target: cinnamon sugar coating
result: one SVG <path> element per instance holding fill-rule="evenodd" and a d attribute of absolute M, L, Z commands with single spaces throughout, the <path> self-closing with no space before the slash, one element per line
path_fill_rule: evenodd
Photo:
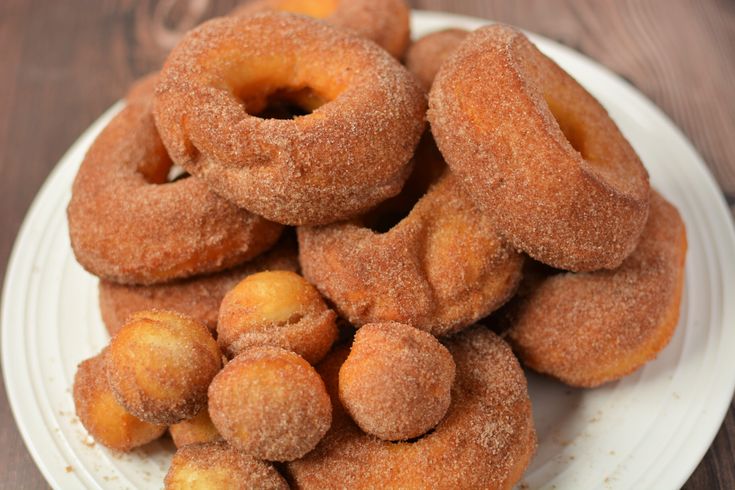
<path fill-rule="evenodd" d="M 442 153 L 468 193 L 497 224 L 500 231 L 513 245 L 541 262 L 566 270 L 583 271 L 617 267 L 635 248 L 646 221 L 650 192 L 647 173 L 636 154 L 602 106 L 582 87 L 551 60 L 545 56 L 519 31 L 504 25 L 493 25 L 474 30 L 442 65 L 431 89 L 429 117 L 432 129 Z"/>
<path fill-rule="evenodd" d="M 403 0 L 258 0 L 244 3 L 233 11 L 231 15 L 240 16 L 274 10 L 301 14 L 320 19 L 330 24 L 350 31 L 359 36 L 373 41 L 398 59 L 402 57 L 410 41 L 409 8 Z"/>
<path fill-rule="evenodd" d="M 451 401 L 451 390 L 455 375 L 455 364 L 449 351 L 431 334 L 400 323 L 391 322 L 364 325 L 355 335 L 350 354 L 339 371 L 339 396 L 342 403 L 353 419 L 363 431 L 384 440 L 406 440 L 420 436 L 436 426 L 446 413 Z"/>
<path fill-rule="evenodd" d="M 655 191 L 652 195 L 650 215 L 637 248 L 617 270 L 588 273 L 562 273 L 546 277 L 509 307 L 510 328 L 508 338 L 521 359 L 530 368 L 557 378 L 572 386 L 593 387 L 629 374 L 654 358 L 669 343 L 678 322 L 684 278 L 684 269 L 687 246 L 685 226 L 677 210 Z"/>
<path fill-rule="evenodd" d="M 409 161 L 425 125 L 426 98 L 412 75 L 398 62 L 373 43 L 308 17 L 279 13 L 264 13 L 246 17 L 213 19 L 190 31 L 167 58 L 156 90 L 155 119 L 162 138 L 174 161 L 192 174 L 205 180 L 216 192 L 244 208 L 278 222 L 297 225 L 324 224 L 354 216 L 399 192 L 410 171 Z M 312 113 L 290 119 L 265 119 L 252 115 L 265 111 L 272 100 L 285 99 Z"/>
<path fill-rule="evenodd" d="M 264 346 L 247 349 L 230 361 L 212 382 L 209 391 L 209 412 L 214 424 L 225 440 L 237 448 L 257 458 L 272 461 L 289 461 L 302 456 L 312 450 L 330 427 L 332 410 L 330 400 L 322 380 L 312 366 L 298 355 L 277 347 Z"/>
<path fill-rule="evenodd" d="M 185 420 L 173 425 L 169 426 L 169 432 L 174 443 L 177 448 L 192 444 L 206 443 L 221 440 L 222 438 L 211 420 L 207 407 L 205 406 L 193 417 Z"/>
<path fill-rule="evenodd" d="M 219 490 L 288 490 L 289 486 L 285 480 L 271 464 L 253 458 L 239 451 L 223 442 L 213 442 L 209 443 L 189 445 L 177 450 L 165 479 L 165 490 L 189 490 L 196 489 Z"/>
<path fill-rule="evenodd" d="M 430 33 L 422 37 L 410 45 L 406 53 L 405 62 L 408 69 L 416 75 L 423 88 L 428 92 L 441 65 L 470 33 L 466 29 L 450 28 Z"/>
<path fill-rule="evenodd" d="M 107 377 L 116 399 L 133 415 L 148 422 L 169 425 L 188 419 L 197 414 L 207 402 L 207 390 L 211 381 L 222 367 L 222 357 L 216 342 L 203 324 L 181 314 L 159 310 L 139 312 L 133 315 L 112 339 L 106 352 L 105 359 Z"/>
<path fill-rule="evenodd" d="M 457 368 L 449 411 L 434 431 L 413 442 L 392 443 L 364 434 L 352 421 L 339 402 L 337 383 L 339 369 L 347 354 L 347 349 L 334 351 L 318 367 L 328 387 L 334 407 L 333 426 L 316 449 L 301 459 L 288 463 L 289 474 L 295 486 L 302 489 L 345 488 L 357 489 L 382 488 L 485 488 L 510 489 L 521 477 L 536 449 L 536 438 L 524 374 L 509 347 L 499 338 L 482 326 L 460 333 L 445 342 L 453 357 Z"/>
<path fill-rule="evenodd" d="M 216 273 L 148 286 L 123 285 L 103 280 L 99 282 L 99 303 L 102 319 L 110 335 L 114 335 L 132 314 L 139 311 L 156 309 L 177 311 L 205 324 L 213 333 L 216 328 L 219 309 L 225 294 L 244 278 L 254 273 L 266 270 L 289 270 L 295 272 L 299 270 L 298 257 L 295 240 L 282 240 L 273 249 L 237 267 Z"/>
<path fill-rule="evenodd" d="M 224 269 L 249 260 L 272 246 L 280 235 L 282 227 L 237 207 L 210 191 L 202 180 L 191 177 L 167 183 L 167 176 L 172 164 L 155 127 L 152 112 L 152 99 L 156 76 L 150 76 L 131 88 L 125 108 L 108 124 L 89 149 L 74 181 L 68 212 L 69 229 L 72 247 L 79 263 L 90 272 L 106 280 L 129 284 L 153 284 Z"/>
<path fill-rule="evenodd" d="M 316 289 L 300 275 L 289 271 L 267 271 L 254 274 L 244 279 L 226 294 L 221 304 L 217 329 L 218 342 L 224 354 L 231 358 L 254 346 L 269 345 L 283 348 L 296 353 L 312 364 L 316 364 L 327 354 L 337 337 L 336 315 L 326 304 Z"/>
<path fill-rule="evenodd" d="M 128 413 L 116 400 L 109 385 L 105 372 L 103 352 L 94 357 L 86 360 L 79 364 L 74 378 L 73 395 L 76 413 L 82 424 L 95 441 L 109 448 L 120 451 L 129 451 L 159 438 L 165 431 L 165 426 L 152 424 L 141 420 Z"/>
<path fill-rule="evenodd" d="M 501 240 L 493 223 L 470 201 L 452 173 L 447 170 L 431 141 L 427 139 L 420 145 L 416 160 L 416 174 L 436 167 L 441 175 L 409 211 L 408 215 L 387 231 L 379 233 L 355 221 L 319 227 L 302 227 L 298 229 L 300 261 L 303 273 L 351 324 L 358 326 L 368 323 L 395 321 L 409 324 L 438 336 L 458 331 L 492 312 L 511 297 L 521 277 L 522 256 Z M 403 194 L 383 206 L 391 207 L 398 201 L 400 207 L 413 204 Z M 416 192 L 416 187 L 409 181 L 406 192 Z"/>

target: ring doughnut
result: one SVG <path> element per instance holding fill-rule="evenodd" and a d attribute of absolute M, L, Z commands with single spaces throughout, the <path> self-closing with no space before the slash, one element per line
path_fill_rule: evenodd
<path fill-rule="evenodd" d="M 504 237 L 513 245 L 537 260 L 557 268 L 578 271 L 615 268 L 633 251 L 646 222 L 650 193 L 647 173 L 636 154 L 605 110 L 585 89 L 542 53 L 520 32 L 504 25 L 492 25 L 473 31 L 442 66 L 431 89 L 429 119 L 440 150 L 468 193 L 496 222 Z"/>
<path fill-rule="evenodd" d="M 332 25 L 347 29 L 362 37 L 372 40 L 398 59 L 402 57 L 410 41 L 409 9 L 403 0 L 258 0 L 244 4 L 233 11 L 232 15 L 239 16 L 274 10 L 301 14 L 323 20 Z"/>
<path fill-rule="evenodd" d="M 425 125 L 426 98 L 412 75 L 394 59 L 372 43 L 311 18 L 282 13 L 265 13 L 247 17 L 214 19 L 189 32 L 167 58 L 156 92 L 155 115 L 160 134 L 174 161 L 209 184 L 216 192 L 242 207 L 280 223 L 298 225 L 325 224 L 357 215 L 399 192 L 410 172 L 409 161 Z M 264 119 L 256 116 L 278 102 L 293 104 L 312 113 L 290 119 Z"/>
<path fill-rule="evenodd" d="M 406 193 L 425 192 L 412 181 L 426 179 L 425 173 L 442 174 L 416 203 L 405 218 L 383 233 L 374 231 L 359 220 L 320 227 L 302 227 L 298 229 L 300 261 L 304 276 L 332 302 L 340 314 L 355 326 L 390 321 L 405 323 L 438 336 L 456 332 L 489 314 L 510 298 L 520 280 L 523 258 L 500 240 L 493 224 L 465 196 L 452 173 L 447 171 L 431 140 L 427 138 L 420 146 L 416 159 L 417 170 L 407 184 L 407 190 L 383 207 L 389 207 L 399 200 L 400 207 L 411 204 Z M 390 214 L 388 209 L 380 210 Z"/>
<path fill-rule="evenodd" d="M 653 191 L 649 218 L 637 248 L 617 270 L 588 273 L 561 273 L 543 278 L 522 297 L 509 305 L 510 328 L 508 338 L 522 361 L 533 370 L 550 375 L 572 386 L 593 387 L 629 374 L 653 358 L 668 344 L 678 322 L 684 275 L 684 265 L 687 246 L 685 226 L 676 209 L 657 193 Z"/>
<path fill-rule="evenodd" d="M 428 92 L 441 65 L 462 42 L 470 34 L 467 30 L 455 28 L 449 28 L 426 35 L 410 45 L 406 53 L 405 60 L 406 67 L 417 76 L 422 87 Z"/>
<path fill-rule="evenodd" d="M 392 443 L 364 434 L 352 421 L 340 404 L 337 394 L 337 377 L 340 366 L 348 353 L 347 349 L 335 350 L 318 368 L 329 390 L 333 405 L 333 422 L 329 432 L 314 450 L 301 459 L 288 463 L 288 471 L 296 487 L 306 490 L 335 487 L 335 481 L 350 489 L 384 488 L 425 488 L 430 481 L 431 488 L 485 488 L 510 489 L 522 476 L 536 448 L 536 438 L 525 376 L 516 359 L 505 342 L 484 327 L 476 327 L 446 340 L 447 347 L 454 357 L 457 369 L 450 408 L 446 416 L 432 432 L 415 441 Z"/>
<path fill-rule="evenodd" d="M 172 164 L 158 135 L 151 112 L 155 75 L 138 83 L 129 94 L 126 107 L 115 117 L 97 138 L 85 157 L 74 182 L 68 210 L 69 229 L 72 247 L 79 263 L 91 273 L 114 282 L 130 284 L 152 284 L 224 269 L 251 259 L 274 244 L 281 232 L 282 227 L 234 206 L 211 192 L 201 180 L 191 177 L 167 183 L 167 175 Z"/>
<path fill-rule="evenodd" d="M 297 272 L 299 267 L 295 241 L 281 240 L 273 249 L 237 267 L 216 273 L 148 286 L 123 285 L 104 280 L 99 281 L 99 303 L 102 319 L 110 336 L 114 336 L 132 314 L 144 310 L 173 310 L 189 316 L 206 325 L 213 333 L 216 329 L 219 309 L 225 294 L 247 276 L 265 270 L 285 270 Z"/>

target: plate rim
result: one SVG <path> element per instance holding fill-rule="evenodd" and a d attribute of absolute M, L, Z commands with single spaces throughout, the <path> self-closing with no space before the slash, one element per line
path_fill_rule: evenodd
<path fill-rule="evenodd" d="M 117 101 L 84 130 L 54 166 L 35 195 L 24 217 L 15 239 L 7 264 L 1 299 L 0 328 L 2 367 L 6 393 L 14 420 L 25 446 L 37 467 L 49 484 L 55 488 L 62 488 L 58 476 L 44 461 L 27 424 L 20 416 L 22 410 L 17 375 L 10 361 L 12 310 L 10 306 L 11 295 L 18 278 L 18 270 L 22 270 L 22 247 L 34 236 L 32 226 L 41 210 L 46 195 L 56 182 L 72 169 L 67 162 L 76 154 L 88 147 L 94 137 L 122 106 L 122 101 Z M 534 41 L 539 40 L 552 45 L 570 56 L 582 59 L 603 73 L 608 80 L 621 86 L 632 95 L 650 112 L 666 126 L 686 148 L 690 159 L 698 164 L 692 165 L 709 188 L 718 205 L 708 210 L 715 221 L 727 223 L 719 232 L 731 251 L 735 251 L 735 229 L 732 216 L 726 204 L 724 196 L 711 171 L 683 131 L 673 123 L 666 113 L 626 80 L 592 58 L 554 40 L 531 32 L 526 32 Z M 735 367 L 728 373 L 717 373 L 724 381 L 717 386 L 727 385 L 729 389 L 712 394 L 710 389 L 710 398 L 726 399 L 728 403 L 721 403 L 714 418 L 719 421 L 717 425 L 713 423 L 695 450 L 699 459 L 689 458 L 689 464 L 678 465 L 666 478 L 677 488 L 684 484 L 699 464 L 710 447 L 721 427 L 735 393 Z M 439 11 L 411 10 L 411 23 L 422 22 L 460 26 L 477 26 L 493 23 L 491 20 Z M 723 299 L 722 325 L 735 318 L 734 307 L 728 309 L 727 302 Z"/>

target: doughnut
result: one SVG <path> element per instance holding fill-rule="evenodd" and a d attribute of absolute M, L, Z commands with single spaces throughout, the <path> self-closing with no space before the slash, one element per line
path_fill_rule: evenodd
<path fill-rule="evenodd" d="M 408 70 L 415 74 L 423 88 L 428 92 L 441 65 L 444 61 L 461 43 L 470 33 L 464 29 L 450 28 L 428 34 L 411 44 L 406 52 L 405 63 Z"/>
<path fill-rule="evenodd" d="M 272 461 L 287 461 L 299 458 L 313 449 L 329 428 L 331 421 L 331 403 L 323 382 L 312 366 L 297 354 L 273 346 L 261 346 L 245 350 L 226 365 L 224 369 L 214 378 L 209 389 L 209 412 L 213 423 L 225 440 L 237 448 L 257 458 Z"/>
<path fill-rule="evenodd" d="M 294 487 L 303 490 L 340 487 L 354 489 L 387 488 L 474 488 L 510 489 L 522 476 L 536 448 L 536 438 L 524 374 L 507 344 L 483 326 L 465 331 L 447 340 L 446 345 L 456 361 L 456 378 L 452 390 L 452 400 L 448 413 L 433 431 L 417 440 L 396 443 L 381 440 L 363 433 L 352 421 L 340 405 L 337 395 L 337 378 L 341 363 L 347 355 L 346 349 L 333 351 L 318 367 L 328 387 L 334 407 L 332 427 L 316 449 L 301 459 L 288 463 L 288 472 Z"/>
<path fill-rule="evenodd" d="M 534 370 L 554 377 L 572 386 L 594 387 L 632 373 L 657 355 L 669 343 L 678 322 L 684 278 L 684 268 L 687 245 L 685 226 L 675 207 L 654 191 L 651 200 L 649 218 L 637 248 L 617 270 L 586 273 L 559 273 L 541 278 L 523 297 L 509 305 L 510 329 L 507 333 L 509 340 L 525 365 Z"/>
<path fill-rule="evenodd" d="M 409 8 L 403 0 L 256 0 L 242 5 L 234 10 L 232 15 L 241 16 L 273 10 L 289 12 L 309 16 L 350 31 L 357 35 L 375 42 L 398 60 L 402 57 L 410 41 Z"/>
<path fill-rule="evenodd" d="M 68 210 L 68 219 L 71 244 L 78 262 L 91 273 L 109 281 L 130 284 L 153 284 L 224 269 L 249 260 L 272 246 L 280 235 L 282 227 L 236 207 L 210 191 L 202 180 L 190 177 L 168 183 L 167 176 L 172 164 L 155 127 L 151 110 L 156 76 L 149 76 L 134 86 L 127 98 L 127 105 L 108 125 L 97 138 L 85 156 L 74 182 Z"/>
<path fill-rule="evenodd" d="M 292 271 L 265 271 L 248 276 L 225 295 L 220 308 L 217 332 L 218 342 L 224 354 L 231 358 L 251 347 L 261 345 L 271 345 L 295 352 L 313 365 L 318 363 L 327 353 L 337 337 L 336 315 L 324 302 L 318 291 L 301 276 Z"/>
<path fill-rule="evenodd" d="M 299 270 L 298 259 L 295 241 L 282 240 L 273 249 L 235 268 L 211 274 L 178 280 L 172 282 L 148 286 L 123 285 L 104 280 L 99 281 L 99 305 L 102 319 L 110 335 L 113 336 L 133 313 L 144 310 L 173 310 L 189 316 L 206 325 L 213 333 L 216 329 L 219 307 L 226 293 L 241 280 L 251 274 L 265 270 Z"/>
<path fill-rule="evenodd" d="M 405 324 L 389 322 L 364 325 L 356 334 L 349 354 L 339 372 L 339 398 L 344 407 L 362 430 L 383 440 L 405 440 L 420 436 L 436 426 L 446 413 L 451 401 L 451 391 L 455 375 L 455 363 L 449 351 L 430 334 Z"/>
<path fill-rule="evenodd" d="M 211 442 L 223 439 L 212 423 L 206 406 L 200 410 L 198 414 L 191 418 L 180 422 L 169 427 L 169 432 L 176 447 L 180 448 L 186 445 Z"/>
<path fill-rule="evenodd" d="M 104 358 L 104 352 L 80 363 L 75 374 L 73 388 L 73 397 L 77 416 L 82 424 L 95 441 L 111 449 L 126 452 L 157 439 L 165 432 L 165 426 L 155 425 L 138 419 L 126 411 L 115 399 L 105 375 Z"/>
<path fill-rule="evenodd" d="M 407 194 L 417 193 L 420 198 L 416 204 L 405 195 L 384 205 L 378 214 L 402 218 L 401 212 L 395 214 L 395 208 L 408 207 L 408 214 L 391 227 L 381 223 L 380 216 L 319 227 L 300 227 L 298 231 L 300 261 L 303 274 L 334 306 L 340 315 L 356 326 L 391 321 L 406 323 L 437 336 L 456 332 L 489 314 L 512 296 L 521 277 L 522 257 L 500 239 L 493 223 L 471 203 L 460 187 L 455 176 L 446 170 L 430 138 L 426 138 L 420 147 L 416 159 L 416 180 L 425 180 L 421 173 L 442 174 L 426 191 L 408 181 Z M 371 222 L 378 222 L 373 227 L 365 226 Z"/>
<path fill-rule="evenodd" d="M 271 464 L 250 457 L 221 441 L 189 445 L 178 449 L 173 459 L 164 481 L 166 490 L 183 490 L 206 489 L 213 490 L 244 489 L 271 490 L 288 490 L 289 486 L 285 480 Z"/>
<path fill-rule="evenodd" d="M 208 385 L 222 367 L 222 358 L 218 345 L 206 327 L 192 318 L 173 312 L 154 310 L 135 313 L 112 339 L 106 352 L 106 369 L 109 382 L 116 399 L 130 413 L 143 420 L 153 423 L 170 425 L 193 417 L 206 405 Z"/>
<path fill-rule="evenodd" d="M 440 150 L 470 196 L 496 223 L 504 238 L 536 260 L 560 269 L 579 271 L 616 268 L 635 248 L 646 221 L 650 195 L 648 175 L 635 152 L 601 105 L 576 81 L 542 53 L 519 31 L 504 25 L 491 25 L 473 31 L 442 65 L 431 88 L 428 118 Z"/>
<path fill-rule="evenodd" d="M 212 19 L 189 32 L 167 58 L 157 87 L 154 112 L 158 129 L 172 159 L 190 173 L 203 179 L 219 194 L 246 209 L 279 223 L 298 225 L 324 224 L 355 216 L 399 192 L 411 170 L 409 161 L 425 126 L 426 97 L 414 78 L 404 67 L 375 44 L 308 17 L 282 13 L 266 13 L 245 17 Z M 304 115 L 288 119 L 261 118 L 257 115 L 280 103 L 293 106 Z"/>

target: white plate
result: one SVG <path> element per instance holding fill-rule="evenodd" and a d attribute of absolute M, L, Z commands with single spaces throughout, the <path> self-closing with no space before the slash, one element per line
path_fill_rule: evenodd
<path fill-rule="evenodd" d="M 533 40 L 602 102 L 645 162 L 655 186 L 680 209 L 688 228 L 689 248 L 681 320 L 675 336 L 657 360 L 625 379 L 594 390 L 572 390 L 550 380 L 528 375 L 540 447 L 523 481 L 529 488 L 678 488 L 686 481 L 713 440 L 729 405 L 735 384 L 735 305 L 732 301 L 735 272 L 735 239 L 729 213 L 714 180 L 692 146 L 661 111 L 629 85 L 600 65 L 565 47 L 535 35 Z M 170 443 L 158 442 L 123 457 L 91 443 L 75 416 L 70 388 L 77 363 L 99 352 L 108 339 L 98 312 L 96 279 L 82 270 L 74 260 L 68 241 L 65 209 L 76 170 L 93 139 L 121 106 L 113 106 L 81 136 L 57 165 L 36 198 L 19 233 L 8 268 L 3 295 L 2 320 L 2 364 L 10 403 L 25 443 L 42 473 L 54 488 L 160 488 L 172 451 Z M 474 29 L 487 21 L 438 13 L 414 12 L 412 20 L 416 36 L 449 26 Z"/>

